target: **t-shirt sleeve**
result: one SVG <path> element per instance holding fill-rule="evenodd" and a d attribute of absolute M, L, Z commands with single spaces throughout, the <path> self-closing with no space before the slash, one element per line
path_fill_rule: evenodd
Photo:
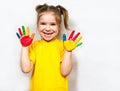
<path fill-rule="evenodd" d="M 31 60 L 34 64 L 35 62 L 35 43 L 33 42 L 31 46 L 29 48 L 29 54 L 30 62 Z"/>
<path fill-rule="evenodd" d="M 61 40 L 60 47 L 60 62 L 62 62 L 64 57 L 64 49 L 63 42 Z"/>

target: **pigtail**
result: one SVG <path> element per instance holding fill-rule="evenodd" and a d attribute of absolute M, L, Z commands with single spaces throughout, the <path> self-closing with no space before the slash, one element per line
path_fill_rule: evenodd
<path fill-rule="evenodd" d="M 44 8 L 48 6 L 46 3 L 45 4 L 36 6 L 36 12 L 39 13 L 40 13 L 40 11 Z"/>
<path fill-rule="evenodd" d="M 43 7 L 43 5 L 39 5 L 37 6 L 36 7 L 36 12 L 39 13 L 41 8 Z"/>
<path fill-rule="evenodd" d="M 68 11 L 63 7 L 59 5 L 57 6 L 56 6 L 60 12 L 61 14 L 62 16 L 63 14 L 64 24 L 65 28 L 68 30 L 69 29 L 68 24 Z"/>
<path fill-rule="evenodd" d="M 46 4 L 36 6 L 35 11 L 36 9 L 37 15 L 37 28 L 38 26 L 39 19 L 40 17 L 39 18 L 40 13 L 45 11 L 46 7 L 47 7 L 49 6 L 45 3 Z"/>

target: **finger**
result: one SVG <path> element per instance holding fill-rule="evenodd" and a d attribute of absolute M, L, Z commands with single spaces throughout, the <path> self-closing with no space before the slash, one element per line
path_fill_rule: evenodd
<path fill-rule="evenodd" d="M 68 39 L 68 40 L 72 39 L 73 35 L 74 35 L 75 31 L 73 30 L 70 35 Z"/>
<path fill-rule="evenodd" d="M 63 34 L 63 41 L 66 41 L 66 34 Z"/>
<path fill-rule="evenodd" d="M 80 32 L 78 32 L 72 40 L 75 41 L 73 40 L 77 40 L 76 39 L 80 34 Z"/>
<path fill-rule="evenodd" d="M 79 43 L 76 45 L 77 47 L 83 44 L 81 41 L 80 43 Z"/>
<path fill-rule="evenodd" d="M 23 35 L 26 35 L 25 27 L 23 25 L 22 27 Z"/>
<path fill-rule="evenodd" d="M 29 35 L 30 33 L 30 28 L 28 27 L 26 27 L 26 35 Z"/>
<path fill-rule="evenodd" d="M 18 28 L 18 29 L 20 36 L 22 36 L 22 32 L 20 28 Z"/>
<path fill-rule="evenodd" d="M 33 39 L 35 35 L 35 34 L 34 32 L 31 36 L 31 39 Z"/>
<path fill-rule="evenodd" d="M 16 34 L 19 39 L 20 39 L 20 36 L 17 32 Z"/>
<path fill-rule="evenodd" d="M 81 36 L 75 40 L 75 44 L 77 44 L 82 38 L 82 36 Z"/>

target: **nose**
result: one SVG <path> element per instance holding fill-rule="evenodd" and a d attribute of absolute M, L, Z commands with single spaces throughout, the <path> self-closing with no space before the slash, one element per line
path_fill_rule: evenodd
<path fill-rule="evenodd" d="M 45 29 L 46 31 L 50 31 L 51 28 L 50 25 L 47 25 Z"/>

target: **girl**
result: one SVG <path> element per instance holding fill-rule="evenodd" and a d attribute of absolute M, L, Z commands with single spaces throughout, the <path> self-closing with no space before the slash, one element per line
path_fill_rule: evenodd
<path fill-rule="evenodd" d="M 59 33 L 61 28 L 62 17 L 63 15 L 64 25 L 65 27 L 68 31 L 68 11 L 63 7 L 59 5 L 58 6 L 54 6 L 45 4 L 42 5 L 38 5 L 36 8 L 37 14 L 37 28 L 40 35 L 42 39 L 41 40 L 37 40 L 32 43 L 33 37 L 34 39 L 34 34 L 32 34 L 31 38 L 26 32 L 26 30 L 29 31 L 29 29 L 22 26 L 22 32 L 20 28 L 19 29 L 19 35 L 17 32 L 17 35 L 20 39 L 21 45 L 22 43 L 21 58 L 21 65 L 22 71 L 26 73 L 31 71 L 32 69 L 33 71 L 30 83 L 30 91 L 68 91 L 68 76 L 72 69 L 72 50 L 76 48 L 78 46 L 82 44 L 82 43 L 77 44 L 77 42 L 83 37 L 80 37 L 76 40 L 80 33 L 76 34 L 77 35 L 73 38 L 72 38 L 75 31 L 72 32 L 68 40 L 66 40 L 66 35 L 64 35 L 63 40 L 57 39 L 57 37 Z"/>

